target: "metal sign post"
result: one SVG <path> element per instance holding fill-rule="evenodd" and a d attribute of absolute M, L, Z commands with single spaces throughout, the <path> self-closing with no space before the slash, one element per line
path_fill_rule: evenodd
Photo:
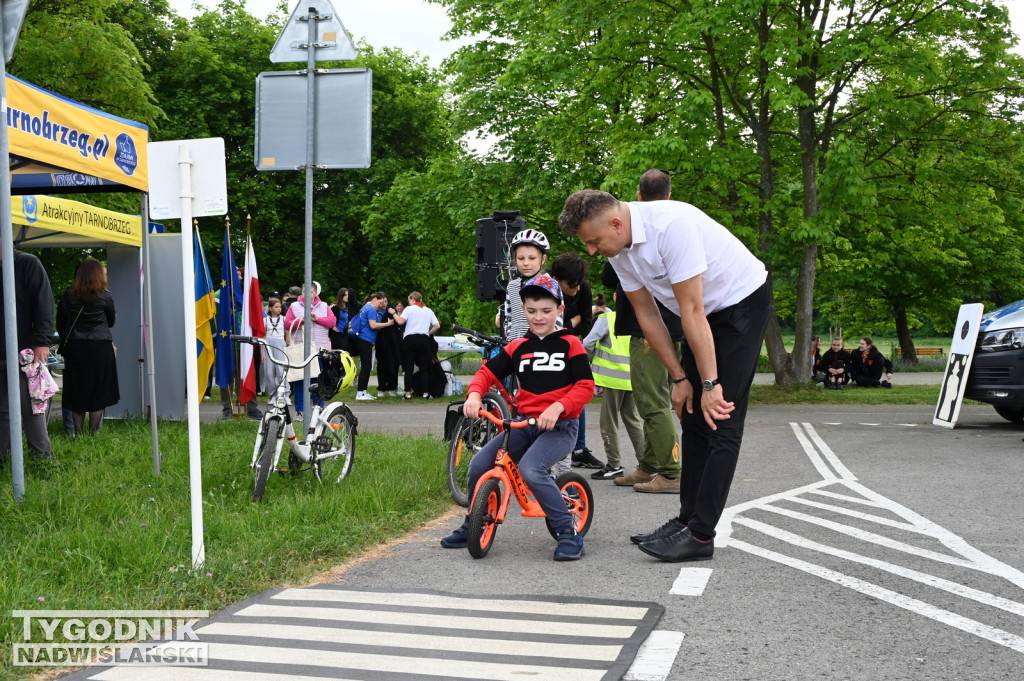
<path fill-rule="evenodd" d="M 10 185 L 9 148 L 6 120 L 7 109 L 6 88 L 6 56 L 0 56 L 0 147 L 0 158 L 2 165 L 0 172 L 0 260 L 0 273 L 3 283 L 3 317 L 5 340 L 5 356 L 7 383 L 8 423 L 14 500 L 20 505 L 25 490 L 21 416 L 16 307 Z M 0 13 L 0 33 L 7 42 L 4 30 L 5 13 Z M 4 54 L 8 54 L 6 44 Z"/>
<path fill-rule="evenodd" d="M 306 11 L 301 13 L 302 1 L 298 4 L 278 38 L 270 55 L 271 61 L 278 62 L 298 61 L 305 57 L 306 67 L 305 75 L 306 97 L 304 144 L 305 148 L 304 163 L 298 166 L 305 170 L 304 306 L 303 347 L 304 353 L 308 358 L 312 348 L 312 325 L 311 310 L 313 199 L 313 172 L 315 168 L 328 168 L 332 166 L 316 162 L 325 149 L 318 143 L 317 126 L 317 105 L 318 85 L 316 77 L 327 72 L 317 72 L 315 65 L 316 61 L 353 59 L 359 55 L 329 0 L 310 0 L 305 3 Z M 271 74 L 260 74 L 257 83 L 256 142 L 255 147 L 256 165 L 259 170 L 274 169 L 278 162 L 262 153 L 261 139 L 273 139 L 276 124 L 283 124 L 288 130 L 286 136 L 294 137 L 295 117 L 283 119 L 279 116 L 260 116 L 264 105 L 271 109 L 285 105 L 283 99 L 263 101 L 261 85 L 263 78 Z M 367 114 L 366 154 L 359 164 L 346 167 L 369 167 L 368 114 Z M 303 392 L 309 394 L 310 368 L 307 364 L 304 370 Z M 303 416 L 303 432 L 308 432 L 310 409 L 305 409 Z M 344 121 L 335 119 L 331 124 L 345 131 Z"/>

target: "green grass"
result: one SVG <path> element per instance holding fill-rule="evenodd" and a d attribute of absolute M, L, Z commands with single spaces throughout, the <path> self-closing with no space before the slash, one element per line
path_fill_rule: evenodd
<path fill-rule="evenodd" d="M 8 616 L 13 609 L 199 609 L 215 611 L 275 585 L 298 584 L 442 513 L 452 505 L 443 476 L 444 446 L 435 439 L 358 434 L 352 474 L 339 485 L 319 485 L 308 470 L 296 478 L 272 475 L 262 504 L 251 502 L 252 474 L 249 467 L 255 426 L 247 422 L 226 422 L 202 426 L 202 465 L 206 563 L 201 571 L 192 573 L 187 426 L 181 423 L 161 424 L 162 476 L 153 476 L 149 422 L 108 420 L 96 438 L 70 441 L 53 428 L 56 464 L 27 460 L 25 500 L 19 508 L 9 493 L 0 496 L 0 608 L 9 614 L 0 621 L 0 677 L 29 678 L 32 668 L 11 668 L 12 643 L 21 637 L 20 621 Z"/>
<path fill-rule="evenodd" d="M 878 388 L 863 388 L 847 386 L 843 391 L 827 390 L 808 382 L 787 388 L 773 385 L 752 385 L 750 405 L 793 405 L 802 404 L 817 405 L 850 404 L 882 405 L 889 404 L 920 405 L 937 405 L 941 385 L 897 385 L 890 389 Z"/>

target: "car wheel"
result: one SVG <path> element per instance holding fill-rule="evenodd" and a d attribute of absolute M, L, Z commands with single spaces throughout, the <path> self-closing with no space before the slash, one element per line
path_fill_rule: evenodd
<path fill-rule="evenodd" d="M 1015 424 L 1024 424 L 1024 408 L 995 406 L 994 409 L 1001 417 Z"/>

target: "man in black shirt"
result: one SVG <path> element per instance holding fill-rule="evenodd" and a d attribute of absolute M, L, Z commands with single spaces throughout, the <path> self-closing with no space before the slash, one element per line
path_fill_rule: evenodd
<path fill-rule="evenodd" d="M 45 364 L 49 356 L 49 348 L 54 336 L 54 303 L 50 282 L 42 264 L 36 256 L 13 250 L 18 350 L 31 349 L 35 359 Z M 30 451 L 40 458 L 50 458 L 52 450 L 46 427 L 46 413 L 34 414 L 29 396 L 27 377 L 18 367 L 12 367 L 19 377 L 21 397 L 21 406 L 22 425 Z M 0 391 L 0 464 L 5 463 L 8 457 L 11 439 L 7 385 L 6 337 L 0 332 L 0 380 L 2 384 Z M 3 293 L 2 277 L 0 278 L 0 297 Z"/>

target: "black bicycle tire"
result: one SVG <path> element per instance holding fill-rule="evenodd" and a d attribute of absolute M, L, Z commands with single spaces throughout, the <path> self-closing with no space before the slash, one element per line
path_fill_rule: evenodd
<path fill-rule="evenodd" d="M 469 495 L 467 480 L 469 462 L 474 454 L 499 431 L 494 424 L 486 420 L 474 420 L 461 416 L 457 422 L 451 438 L 447 460 L 447 481 L 449 490 L 455 503 L 466 508 L 469 504 Z M 510 418 L 509 405 L 498 393 L 488 392 L 481 398 L 484 408 L 497 408 L 503 421 Z"/>
<path fill-rule="evenodd" d="M 557 476 L 555 482 L 561 492 L 565 495 L 565 488 L 571 484 L 581 490 L 585 498 L 587 512 L 582 525 L 580 525 L 578 516 L 573 517 L 574 528 L 580 536 L 585 536 L 592 523 L 594 515 L 593 494 L 589 482 L 582 476 L 574 471 L 569 471 Z M 545 517 L 545 522 L 550 535 L 557 540 L 558 529 L 553 527 L 549 519 Z"/>
<path fill-rule="evenodd" d="M 266 430 L 254 471 L 255 482 L 254 480 L 253 501 L 261 502 L 264 494 L 272 463 L 281 426 L 281 421 L 272 418 L 267 424 Z"/>
<path fill-rule="evenodd" d="M 483 481 L 478 487 L 469 516 L 467 535 L 467 547 L 472 557 L 478 559 L 485 557 L 493 545 L 497 529 L 495 515 L 501 502 L 501 491 L 499 481 L 493 477 Z"/>
<path fill-rule="evenodd" d="M 348 406 L 342 405 L 329 416 L 328 423 L 333 423 L 339 418 L 345 433 L 344 438 L 348 450 L 348 454 L 338 470 L 340 457 L 332 457 L 325 459 L 323 463 L 318 462 L 320 469 L 320 479 L 322 483 L 325 478 L 333 477 L 335 472 L 339 473 L 333 481 L 335 484 L 339 483 L 350 473 L 354 459 L 355 451 L 355 418 Z"/>

